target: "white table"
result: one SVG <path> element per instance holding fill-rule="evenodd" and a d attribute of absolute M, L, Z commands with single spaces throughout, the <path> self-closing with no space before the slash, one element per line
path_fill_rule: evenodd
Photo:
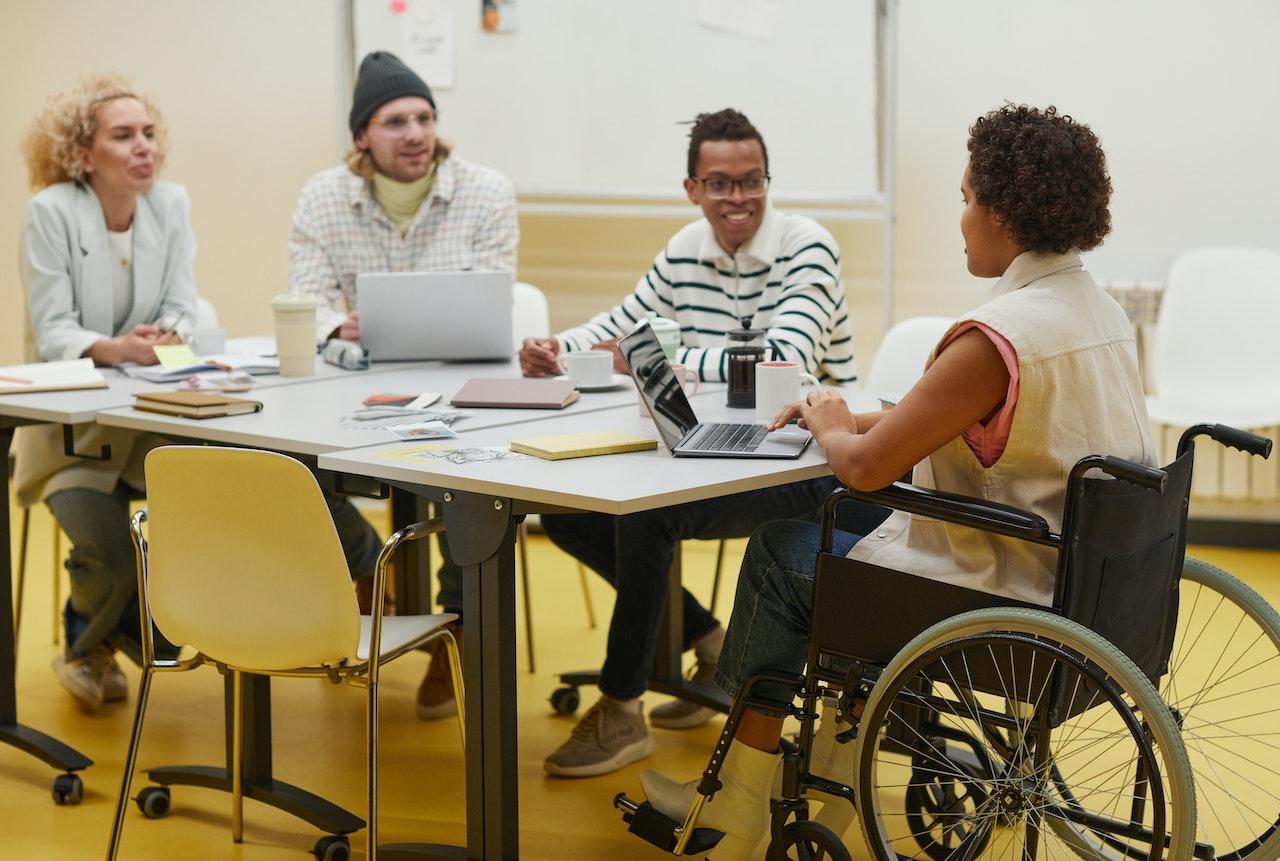
<path fill-rule="evenodd" d="M 663 449 L 594 458 L 554 461 L 536 459 L 460 465 L 441 460 L 407 462 L 387 457 L 389 453 L 420 447 L 421 443 L 402 443 L 321 455 L 319 468 L 379 479 L 441 503 L 455 562 L 464 568 L 464 677 L 467 700 L 467 859 L 518 859 L 518 789 L 515 686 L 514 541 L 516 522 L 527 513 L 572 509 L 619 514 L 640 511 L 819 477 L 830 473 L 822 453 L 812 445 L 798 460 L 673 458 Z M 656 433 L 651 422 L 637 418 L 633 407 L 622 407 L 572 420 L 568 417 L 550 419 L 528 428 L 495 427 L 452 443 L 460 447 L 503 445 L 513 437 L 596 429 L 633 429 Z M 380 848 L 380 857 L 391 860 L 459 858 L 452 848 L 423 844 L 398 844 Z M 694 402 L 701 420 L 752 420 L 749 412 L 720 406 L 710 393 Z M 874 409 L 874 399 L 854 390 L 845 396 L 858 409 Z M 679 675 L 679 650 L 666 656 Z"/>

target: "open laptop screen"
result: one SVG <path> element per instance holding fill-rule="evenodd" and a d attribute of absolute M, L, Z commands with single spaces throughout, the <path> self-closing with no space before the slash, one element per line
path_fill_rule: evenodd
<path fill-rule="evenodd" d="M 648 322 L 644 321 L 630 334 L 619 341 L 619 349 L 668 449 L 673 449 L 698 422 L 680 383 L 670 366 L 659 342 Z"/>

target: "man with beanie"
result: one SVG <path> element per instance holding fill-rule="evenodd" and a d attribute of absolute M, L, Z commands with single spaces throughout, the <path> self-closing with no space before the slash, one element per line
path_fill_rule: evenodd
<path fill-rule="evenodd" d="M 359 273 L 479 269 L 515 271 L 518 234 L 514 186 L 498 172 L 452 156 L 450 146 L 437 138 L 435 100 L 427 83 L 390 52 L 372 52 L 360 63 L 348 122 L 354 140 L 344 164 L 318 173 L 305 184 L 293 216 L 289 247 L 289 289 L 318 298 L 316 342 L 336 338 L 359 341 L 359 323 L 354 280 Z M 369 525 L 343 496 L 329 499 L 340 538 L 359 585 L 368 583 L 380 541 Z M 418 716 L 430 720 L 450 716 L 457 708 L 444 649 L 432 652 L 431 664 L 417 694 Z M 461 572 L 454 563 L 443 540 L 438 602 L 449 612 L 461 612 Z M 372 548 L 373 556 L 358 570 L 353 548 Z M 338 310 L 339 299 L 345 300 L 346 311 Z"/>

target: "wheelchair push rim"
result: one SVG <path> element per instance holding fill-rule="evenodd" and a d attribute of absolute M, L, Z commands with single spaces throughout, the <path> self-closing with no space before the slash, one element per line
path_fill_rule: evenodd
<path fill-rule="evenodd" d="M 1182 861 L 1192 855 L 1195 803 L 1190 767 L 1173 717 L 1147 679 L 1119 650 L 1085 627 L 1045 611 L 1006 608 L 965 613 L 937 624 L 914 639 L 885 667 L 867 702 L 858 741 L 856 795 L 863 832 L 873 856 L 881 861 L 915 858 L 948 861 L 1012 858 L 1053 861 L 1075 855 L 1094 861 L 1124 856 L 1107 842 L 1113 840 L 1147 858 Z M 964 747 L 980 753 L 952 761 L 957 735 L 970 739 Z M 1066 795 L 1054 778 L 1055 770 L 1074 790 Z"/>

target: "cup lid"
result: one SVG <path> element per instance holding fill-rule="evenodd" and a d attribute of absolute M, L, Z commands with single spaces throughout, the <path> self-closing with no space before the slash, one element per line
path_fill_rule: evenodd
<path fill-rule="evenodd" d="M 314 310 L 318 304 L 316 298 L 305 294 L 289 292 L 278 294 L 270 300 L 272 308 L 278 310 Z"/>

